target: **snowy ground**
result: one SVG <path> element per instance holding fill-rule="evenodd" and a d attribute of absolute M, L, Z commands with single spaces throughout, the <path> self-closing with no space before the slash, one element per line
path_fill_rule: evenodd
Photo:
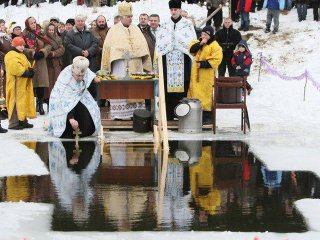
<path fill-rule="evenodd" d="M 248 142 L 252 151 L 272 170 L 305 170 L 312 171 L 320 177 L 320 167 L 318 163 L 320 154 L 320 127 L 318 126 L 320 117 L 320 91 L 315 88 L 308 82 L 306 90 L 306 100 L 303 101 L 305 81 L 284 81 L 279 78 L 268 74 L 262 68 L 259 82 L 259 55 L 261 51 L 270 64 L 279 71 L 290 76 L 298 76 L 307 69 L 316 81 L 320 82 L 320 71 L 318 58 L 320 50 L 320 23 L 313 21 L 312 9 L 308 9 L 307 21 L 298 22 L 296 9 L 292 9 L 289 14 L 280 16 L 280 31 L 276 35 L 264 33 L 266 14 L 265 10 L 250 15 L 251 25 L 259 28 L 248 32 L 249 43 L 254 59 L 250 81 L 254 89 L 247 99 L 252 129 L 248 134 L 243 135 L 240 130 L 240 111 L 219 110 L 217 119 L 218 131 L 215 136 L 209 131 L 201 134 L 182 134 L 170 131 L 169 139 L 243 140 Z M 50 218 L 52 209 L 50 205 L 43 204 L 11 203 L 0 203 L 0 240 L 5 239 L 103 239 L 162 239 L 174 236 L 174 239 L 207 239 L 211 238 L 222 239 L 252 239 L 256 236 L 260 239 L 318 239 L 320 232 L 318 207 L 320 200 L 303 199 L 296 202 L 297 207 L 303 214 L 310 229 L 308 233 L 298 234 L 248 233 L 214 232 L 202 233 L 97 233 L 70 233 L 50 232 L 50 227 L 46 222 Z M 42 116 L 33 121 L 35 128 L 21 132 L 9 131 L 9 134 L 0 134 L 0 167 L 0 176 L 31 174 L 36 175 L 49 174 L 39 160 L 31 151 L 17 143 L 26 140 L 48 141 L 53 140 L 43 129 L 43 123 L 47 118 Z M 112 19 L 116 14 L 116 8 L 101 7 L 97 13 L 92 14 L 92 9 L 73 4 L 62 8 L 59 2 L 52 4 L 41 4 L 40 8 L 10 7 L 4 9 L 2 4 L 0 8 L 1 15 L 7 22 L 16 21 L 22 25 L 27 16 L 33 16 L 40 22 L 53 16 L 59 17 L 62 21 L 81 13 L 88 16 L 88 23 L 100 14 L 106 15 L 111 26 Z M 137 22 L 139 13 L 159 13 L 162 22 L 169 18 L 169 13 L 167 9 L 167 0 L 161 1 L 147 0 L 134 3 L 134 22 Z M 152 134 L 139 135 L 131 132 L 108 132 L 105 136 L 105 141 L 125 141 L 140 140 L 145 141 L 152 140 Z M 206 10 L 195 5 L 182 5 L 198 23 L 205 18 Z M 35 232 L 35 228 L 40 222 L 39 231 Z M 7 122 L 3 120 L 3 126 L 7 127 Z M 228 9 L 224 9 L 225 17 Z M 25 162 L 21 163 L 22 156 Z M 237 22 L 234 27 L 239 27 Z"/>

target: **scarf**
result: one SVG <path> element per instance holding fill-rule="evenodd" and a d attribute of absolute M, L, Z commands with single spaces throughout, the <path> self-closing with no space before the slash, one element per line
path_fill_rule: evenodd
<path fill-rule="evenodd" d="M 38 39 L 46 43 L 51 45 L 51 42 L 46 38 L 45 37 L 41 31 L 40 27 L 38 25 L 34 31 L 33 32 L 27 24 L 28 18 L 26 21 L 26 28 L 24 31 L 24 39 L 28 48 L 33 49 L 37 52 L 40 50 L 40 47 L 37 40 Z"/>

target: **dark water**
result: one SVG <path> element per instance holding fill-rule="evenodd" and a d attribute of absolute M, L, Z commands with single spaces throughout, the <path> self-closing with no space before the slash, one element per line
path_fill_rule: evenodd
<path fill-rule="evenodd" d="M 103 145 L 103 153 L 101 157 L 101 146 L 94 142 L 80 142 L 78 149 L 73 142 L 52 142 L 48 143 L 30 142 L 24 144 L 36 151 L 49 170 L 50 175 L 38 177 L 34 176 L 6 177 L 1 180 L 0 189 L 0 201 L 51 203 L 55 206 L 52 218 L 52 231 L 190 231 L 235 231 L 305 232 L 307 228 L 302 217 L 294 207 L 294 201 L 304 198 L 320 198 L 319 181 L 311 172 L 269 171 L 248 149 L 248 145 L 240 141 L 216 141 L 212 142 L 190 141 L 170 142 L 170 152 L 168 158 L 162 153 L 154 151 L 152 143 L 112 143 Z M 161 168 L 163 159 L 167 159 L 167 168 Z"/>

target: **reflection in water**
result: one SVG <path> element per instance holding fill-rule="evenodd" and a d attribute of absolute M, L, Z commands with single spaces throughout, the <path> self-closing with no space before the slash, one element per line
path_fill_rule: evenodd
<path fill-rule="evenodd" d="M 90 183 L 92 176 L 96 171 L 100 162 L 100 145 L 94 142 L 79 142 L 79 148 L 77 148 L 75 142 L 64 142 L 58 141 L 49 143 L 49 166 L 51 179 L 55 187 L 62 209 L 68 213 L 72 213 L 75 224 L 82 224 L 88 220 L 89 216 L 89 207 L 92 201 L 94 193 L 93 194 L 93 189 Z"/>
<path fill-rule="evenodd" d="M 109 185 L 101 189 L 101 193 L 104 207 L 105 219 L 115 227 L 115 230 L 122 231 L 129 231 L 139 227 L 139 222 L 143 220 L 151 209 L 151 216 L 147 217 L 152 223 L 154 220 L 153 212 L 154 206 L 155 192 L 146 189 L 146 187 L 150 187 L 155 185 L 154 168 L 154 158 L 153 149 L 149 146 L 144 144 L 140 145 L 121 143 L 122 144 L 112 143 L 104 148 L 103 164 L 100 170 L 101 175 L 100 182 Z"/>
<path fill-rule="evenodd" d="M 274 188 L 281 187 L 282 175 L 282 171 L 272 171 L 268 170 L 265 166 L 261 166 L 261 171 L 263 176 L 264 186 L 265 186 L 272 189 Z"/>
<path fill-rule="evenodd" d="M 154 153 L 152 144 L 140 143 L 113 143 L 104 145 L 101 162 L 101 148 L 97 142 L 79 142 L 79 151 L 75 147 L 75 142 L 59 142 L 45 143 L 27 143 L 26 145 L 36 151 L 49 168 L 50 176 L 30 176 L 8 177 L 0 179 L 0 201 L 18 201 L 51 203 L 55 205 L 52 220 L 52 231 L 180 231 L 246 231 L 301 232 L 307 230 L 302 218 L 294 209 L 294 202 L 302 198 L 320 198 L 320 186 L 318 178 L 311 173 L 301 172 L 270 171 L 250 152 L 247 144 L 240 141 L 190 141 L 170 142 L 170 155 L 163 154 L 164 162 L 160 156 Z"/>

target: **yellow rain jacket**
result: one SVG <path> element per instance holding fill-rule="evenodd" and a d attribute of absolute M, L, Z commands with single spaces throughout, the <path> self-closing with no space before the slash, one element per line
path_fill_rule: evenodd
<path fill-rule="evenodd" d="M 16 106 L 17 115 L 19 120 L 23 121 L 27 118 L 36 118 L 36 113 L 35 106 L 33 89 L 32 78 L 21 77 L 25 71 L 31 66 L 26 56 L 22 53 L 12 50 L 6 54 L 4 59 L 6 67 L 6 90 L 8 117 L 9 121 L 11 119 L 14 107 Z"/>
<path fill-rule="evenodd" d="M 188 95 L 189 98 L 197 98 L 201 101 L 201 105 L 204 111 L 211 111 L 212 106 L 213 92 L 213 87 L 212 87 L 214 80 L 216 70 L 217 71 L 218 67 L 222 60 L 223 56 L 222 49 L 216 41 L 212 41 L 209 45 L 205 44 L 196 54 L 190 54 L 195 57 L 192 65 L 191 77 Z M 197 68 L 197 61 L 208 61 L 212 68 Z M 195 44 L 199 42 L 199 40 L 195 40 L 190 43 L 188 48 L 190 53 L 190 48 Z"/>

